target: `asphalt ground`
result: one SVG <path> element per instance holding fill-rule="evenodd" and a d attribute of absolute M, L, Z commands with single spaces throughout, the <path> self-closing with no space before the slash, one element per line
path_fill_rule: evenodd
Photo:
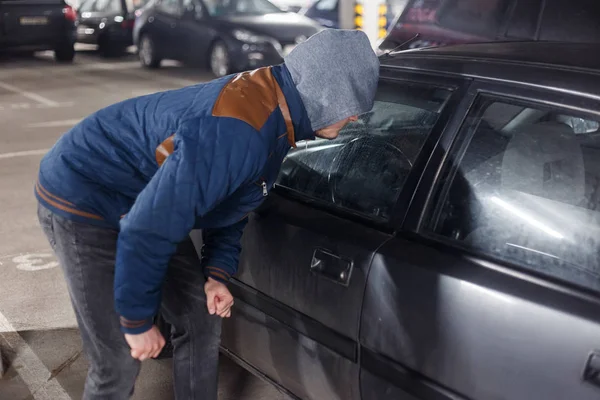
<path fill-rule="evenodd" d="M 62 273 L 38 225 L 33 190 L 40 158 L 62 134 L 81 119 L 100 108 L 131 97 L 177 88 L 211 79 L 208 72 L 170 63 L 155 71 L 142 70 L 134 54 L 116 59 L 103 59 L 91 49 L 81 48 L 73 65 L 55 64 L 51 53 L 39 53 L 32 57 L 0 56 L 0 352 L 3 358 L 4 373 L 0 381 L 0 400 L 56 400 L 81 399 L 87 365 Z M 257 379 L 226 359 L 222 357 L 220 376 L 220 400 L 282 400 L 286 398 L 271 386 Z M 172 399 L 171 359 L 144 361 L 133 399 L 156 400 Z"/>

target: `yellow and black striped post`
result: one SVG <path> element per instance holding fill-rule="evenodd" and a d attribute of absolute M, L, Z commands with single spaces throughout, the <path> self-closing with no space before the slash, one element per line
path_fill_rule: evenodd
<path fill-rule="evenodd" d="M 386 29 L 387 21 L 387 12 L 388 8 L 386 0 L 356 0 L 354 7 L 354 23 L 355 29 L 363 31 L 368 35 L 372 42 L 374 42 L 385 37 L 387 33 Z"/>

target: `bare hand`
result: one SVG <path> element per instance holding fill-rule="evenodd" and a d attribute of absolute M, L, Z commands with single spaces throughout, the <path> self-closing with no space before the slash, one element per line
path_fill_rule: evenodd
<path fill-rule="evenodd" d="M 131 349 L 131 356 L 135 359 L 142 361 L 151 358 L 156 358 L 160 353 L 165 344 L 165 340 L 156 326 L 154 326 L 149 330 L 140 334 L 125 334 L 125 338 Z"/>
<path fill-rule="evenodd" d="M 212 315 L 216 314 L 224 318 L 230 317 L 231 313 L 231 308 L 234 304 L 233 297 L 228 289 L 226 285 L 211 278 L 208 278 L 204 288 L 206 292 L 208 312 Z"/>

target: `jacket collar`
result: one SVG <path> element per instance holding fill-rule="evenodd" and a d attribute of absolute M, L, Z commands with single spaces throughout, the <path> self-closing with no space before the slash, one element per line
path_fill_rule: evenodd
<path fill-rule="evenodd" d="M 288 107 L 292 125 L 293 129 L 292 135 L 288 138 L 291 146 L 296 147 L 296 142 L 304 140 L 313 140 L 315 136 L 313 131 L 305 108 L 299 93 L 297 90 L 290 73 L 284 63 L 276 66 L 272 67 L 272 73 L 280 87 Z M 284 119 L 288 116 L 284 115 Z M 289 134 L 290 129 L 287 129 Z"/>

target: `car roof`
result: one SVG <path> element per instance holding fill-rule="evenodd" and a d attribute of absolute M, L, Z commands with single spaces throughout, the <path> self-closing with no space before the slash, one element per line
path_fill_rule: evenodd
<path fill-rule="evenodd" d="M 600 44 L 549 42 L 493 42 L 434 47 L 394 52 L 380 56 L 381 67 L 410 69 L 434 72 L 438 74 L 463 76 L 511 82 L 519 84 L 540 86 L 550 89 L 574 91 L 582 95 L 600 100 Z"/>

